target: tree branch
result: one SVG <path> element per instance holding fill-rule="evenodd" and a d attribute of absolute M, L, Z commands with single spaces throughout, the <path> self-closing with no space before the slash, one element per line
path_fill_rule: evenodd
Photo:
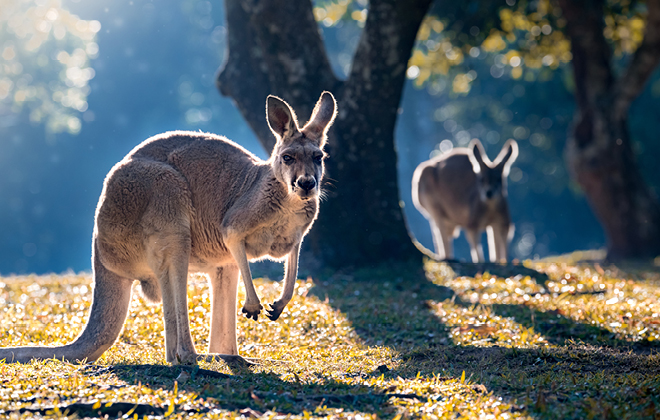
<path fill-rule="evenodd" d="M 372 123 L 378 120 L 380 129 L 384 132 L 393 131 L 405 79 L 407 66 L 419 27 L 431 4 L 431 0 L 371 0 L 369 6 L 367 20 L 353 60 L 352 67 L 345 88 L 343 100 L 345 103 L 343 111 L 339 110 L 339 118 L 350 112 L 359 112 L 364 115 L 364 120 Z"/>
<path fill-rule="evenodd" d="M 618 80 L 614 89 L 613 100 L 613 116 L 620 119 L 626 115 L 631 104 L 634 100 L 640 94 L 649 78 L 657 66 L 660 61 L 660 0 L 646 0 L 648 12 L 645 29 L 644 37 L 641 44 L 634 54 L 630 63 L 623 74 Z"/>
<path fill-rule="evenodd" d="M 262 48 L 250 24 L 249 9 L 244 8 L 240 0 L 226 0 L 225 4 L 227 20 L 228 46 L 225 60 L 218 72 L 216 79 L 216 86 L 222 95 L 232 98 L 235 104 L 250 126 L 267 152 L 276 144 L 264 117 L 265 100 L 270 91 L 268 76 L 268 68 L 260 65 L 261 58 L 263 54 Z M 248 82 L 241 83 L 238 81 L 250 78 Z"/>
<path fill-rule="evenodd" d="M 228 32 L 228 55 L 217 76 L 216 84 L 221 94 L 232 98 L 266 150 L 270 152 L 275 142 L 265 120 L 263 112 L 266 96 L 272 94 L 282 97 L 305 117 L 310 115 L 317 98 L 323 90 L 332 90 L 337 82 L 327 57 L 319 29 L 313 15 L 312 3 L 308 0 L 225 0 Z"/>
<path fill-rule="evenodd" d="M 330 138 L 328 146 L 331 156 L 334 150 L 340 149 L 346 160 L 352 162 L 374 160 L 372 164 L 354 165 L 343 165 L 340 170 L 346 171 L 343 177 L 348 180 L 358 179 L 375 185 L 364 185 L 365 194 L 385 188 L 397 188 L 397 185 L 382 185 L 378 174 L 361 174 L 361 168 L 396 167 L 396 157 L 393 145 L 393 134 L 406 75 L 407 66 L 419 27 L 430 5 L 431 0 L 370 0 L 366 23 L 353 58 L 351 70 L 339 97 L 338 124 L 350 126 L 350 130 L 337 130 L 337 138 Z M 381 201 L 375 198 L 366 202 L 377 203 Z M 340 174 L 330 174 L 338 178 Z"/>
<path fill-rule="evenodd" d="M 558 0 L 563 15 L 567 22 L 567 33 L 571 40 L 572 62 L 576 92 L 575 96 L 579 109 L 587 110 L 605 100 L 613 84 L 614 80 L 611 69 L 611 50 L 603 34 L 604 25 L 603 18 L 603 0 Z"/>

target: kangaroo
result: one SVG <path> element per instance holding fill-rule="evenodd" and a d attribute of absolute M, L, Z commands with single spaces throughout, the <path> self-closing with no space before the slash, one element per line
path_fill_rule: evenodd
<path fill-rule="evenodd" d="M 493 163 L 489 160 L 479 140 L 473 139 L 467 148 L 456 148 L 452 151 L 420 164 L 415 170 L 412 181 L 412 192 L 414 205 L 430 222 L 436 252 L 438 259 L 453 259 L 452 236 L 457 237 L 459 227 L 464 229 L 470 248 L 473 263 L 484 262 L 483 250 L 480 241 L 482 231 L 487 230 L 490 261 L 495 262 L 506 262 L 508 258 L 507 248 L 513 232 L 508 206 L 506 181 L 510 168 L 518 154 L 518 146 L 515 140 L 511 139 L 507 141 Z"/>
<path fill-rule="evenodd" d="M 297 274 L 300 243 L 318 215 L 320 186 L 324 171 L 324 147 L 327 132 L 336 115 L 336 99 L 328 92 L 323 92 L 314 109 L 309 122 L 300 129 L 296 115 L 286 102 L 276 96 L 268 96 L 266 103 L 267 122 L 277 140 L 269 160 L 263 161 L 240 146 L 223 137 L 212 134 L 181 131 L 169 132 L 149 138 L 135 148 L 108 172 L 96 211 L 92 250 L 94 286 L 91 313 L 82 333 L 73 343 L 59 347 L 35 347 L 0 348 L 0 358 L 10 362 L 27 362 L 33 359 L 57 358 L 69 361 L 95 361 L 114 343 L 121 331 L 128 312 L 133 281 L 139 280 L 142 294 L 151 302 L 163 302 L 166 356 L 168 364 L 194 363 L 219 357 L 229 361 L 244 361 L 238 354 L 236 338 L 236 309 L 238 277 L 240 272 L 246 291 L 246 300 L 241 312 L 255 321 L 263 308 L 254 288 L 248 261 L 266 257 L 285 262 L 285 279 L 282 294 L 267 310 L 267 317 L 276 321 L 292 297 Z M 197 355 L 190 333 L 187 298 L 187 277 L 189 272 L 206 272 L 210 278 L 212 310 L 208 355 Z"/>

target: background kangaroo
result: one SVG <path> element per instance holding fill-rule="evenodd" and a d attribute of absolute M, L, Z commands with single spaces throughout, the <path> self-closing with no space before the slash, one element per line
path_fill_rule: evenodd
<path fill-rule="evenodd" d="M 493 163 L 489 160 L 479 140 L 473 139 L 467 148 L 455 148 L 450 152 L 420 164 L 415 170 L 412 181 L 412 192 L 414 205 L 430 221 L 437 257 L 441 259 L 453 259 L 452 238 L 457 236 L 459 226 L 464 229 L 470 247 L 472 262 L 485 262 L 480 239 L 482 232 L 487 229 L 490 261 L 508 261 L 507 247 L 513 230 L 508 209 L 506 181 L 510 168 L 519 153 L 517 143 L 512 139 L 507 141 Z"/>
<path fill-rule="evenodd" d="M 276 320 L 292 297 L 297 273 L 300 243 L 318 214 L 320 185 L 324 170 L 322 149 L 328 129 L 336 115 L 335 99 L 329 92 L 323 92 L 308 123 L 300 129 L 295 114 L 285 101 L 273 96 L 267 97 L 266 110 L 268 123 L 277 140 L 269 161 L 263 161 L 228 139 L 211 134 L 178 131 L 161 134 L 144 141 L 113 167 L 106 178 L 96 212 L 92 251 L 94 291 L 90 317 L 81 335 L 71 344 L 59 347 L 35 347 L 0 348 L 0 358 L 10 362 L 26 362 L 34 358 L 50 358 L 94 361 L 113 344 L 121 332 L 129 306 L 133 281 L 137 279 L 146 298 L 153 302 L 163 301 L 165 332 L 166 360 L 171 363 L 193 363 L 199 358 L 190 335 L 187 299 L 187 277 L 189 271 L 207 273 L 210 279 L 212 311 L 208 353 L 210 358 L 219 353 L 225 359 L 239 358 L 236 340 L 236 305 L 239 270 L 246 289 L 246 301 L 242 309 L 248 318 L 257 319 L 262 307 L 253 285 L 248 260 L 269 257 L 285 261 L 284 291 L 267 312 L 270 320 Z"/>

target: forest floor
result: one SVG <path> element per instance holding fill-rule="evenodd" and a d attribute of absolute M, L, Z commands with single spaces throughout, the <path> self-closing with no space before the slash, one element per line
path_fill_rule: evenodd
<path fill-rule="evenodd" d="M 660 269 L 653 266 L 616 266 L 595 262 L 576 262 L 587 254 L 572 255 L 524 264 L 548 275 L 545 281 L 519 275 L 506 278 L 487 274 L 459 278 L 448 265 L 429 261 L 421 268 L 393 267 L 327 275 L 298 281 L 296 294 L 278 321 L 238 319 L 239 353 L 261 361 L 253 367 L 231 367 L 221 362 L 203 363 L 194 368 L 165 364 L 161 305 L 147 305 L 137 292 L 133 297 L 127 323 L 118 341 L 94 364 L 72 364 L 51 360 L 22 365 L 0 363 L 0 417 L 25 418 L 97 417 L 246 418 L 458 418 L 625 419 L 660 418 Z M 0 346 L 31 344 L 65 344 L 76 337 L 84 324 L 91 302 L 91 277 L 87 274 L 0 277 Z M 199 352 L 208 346 L 209 291 L 204 277 L 190 278 L 189 301 L 192 334 Z M 254 281 L 263 303 L 271 303 L 282 285 L 264 278 Z M 239 310 L 244 298 L 241 286 Z"/>

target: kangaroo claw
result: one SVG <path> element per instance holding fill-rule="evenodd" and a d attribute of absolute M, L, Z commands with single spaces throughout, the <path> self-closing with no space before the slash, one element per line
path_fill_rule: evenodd
<path fill-rule="evenodd" d="M 276 301 L 272 304 L 268 306 L 270 306 L 270 308 L 266 310 L 267 314 L 266 316 L 272 321 L 274 321 L 278 319 L 282 312 L 284 308 L 285 307 L 280 308 Z"/>
<path fill-rule="evenodd" d="M 256 321 L 258 318 L 258 316 L 263 308 L 261 305 L 258 305 L 258 308 L 252 310 L 248 309 L 244 306 L 242 309 L 242 311 L 248 319 L 252 318 Z"/>

